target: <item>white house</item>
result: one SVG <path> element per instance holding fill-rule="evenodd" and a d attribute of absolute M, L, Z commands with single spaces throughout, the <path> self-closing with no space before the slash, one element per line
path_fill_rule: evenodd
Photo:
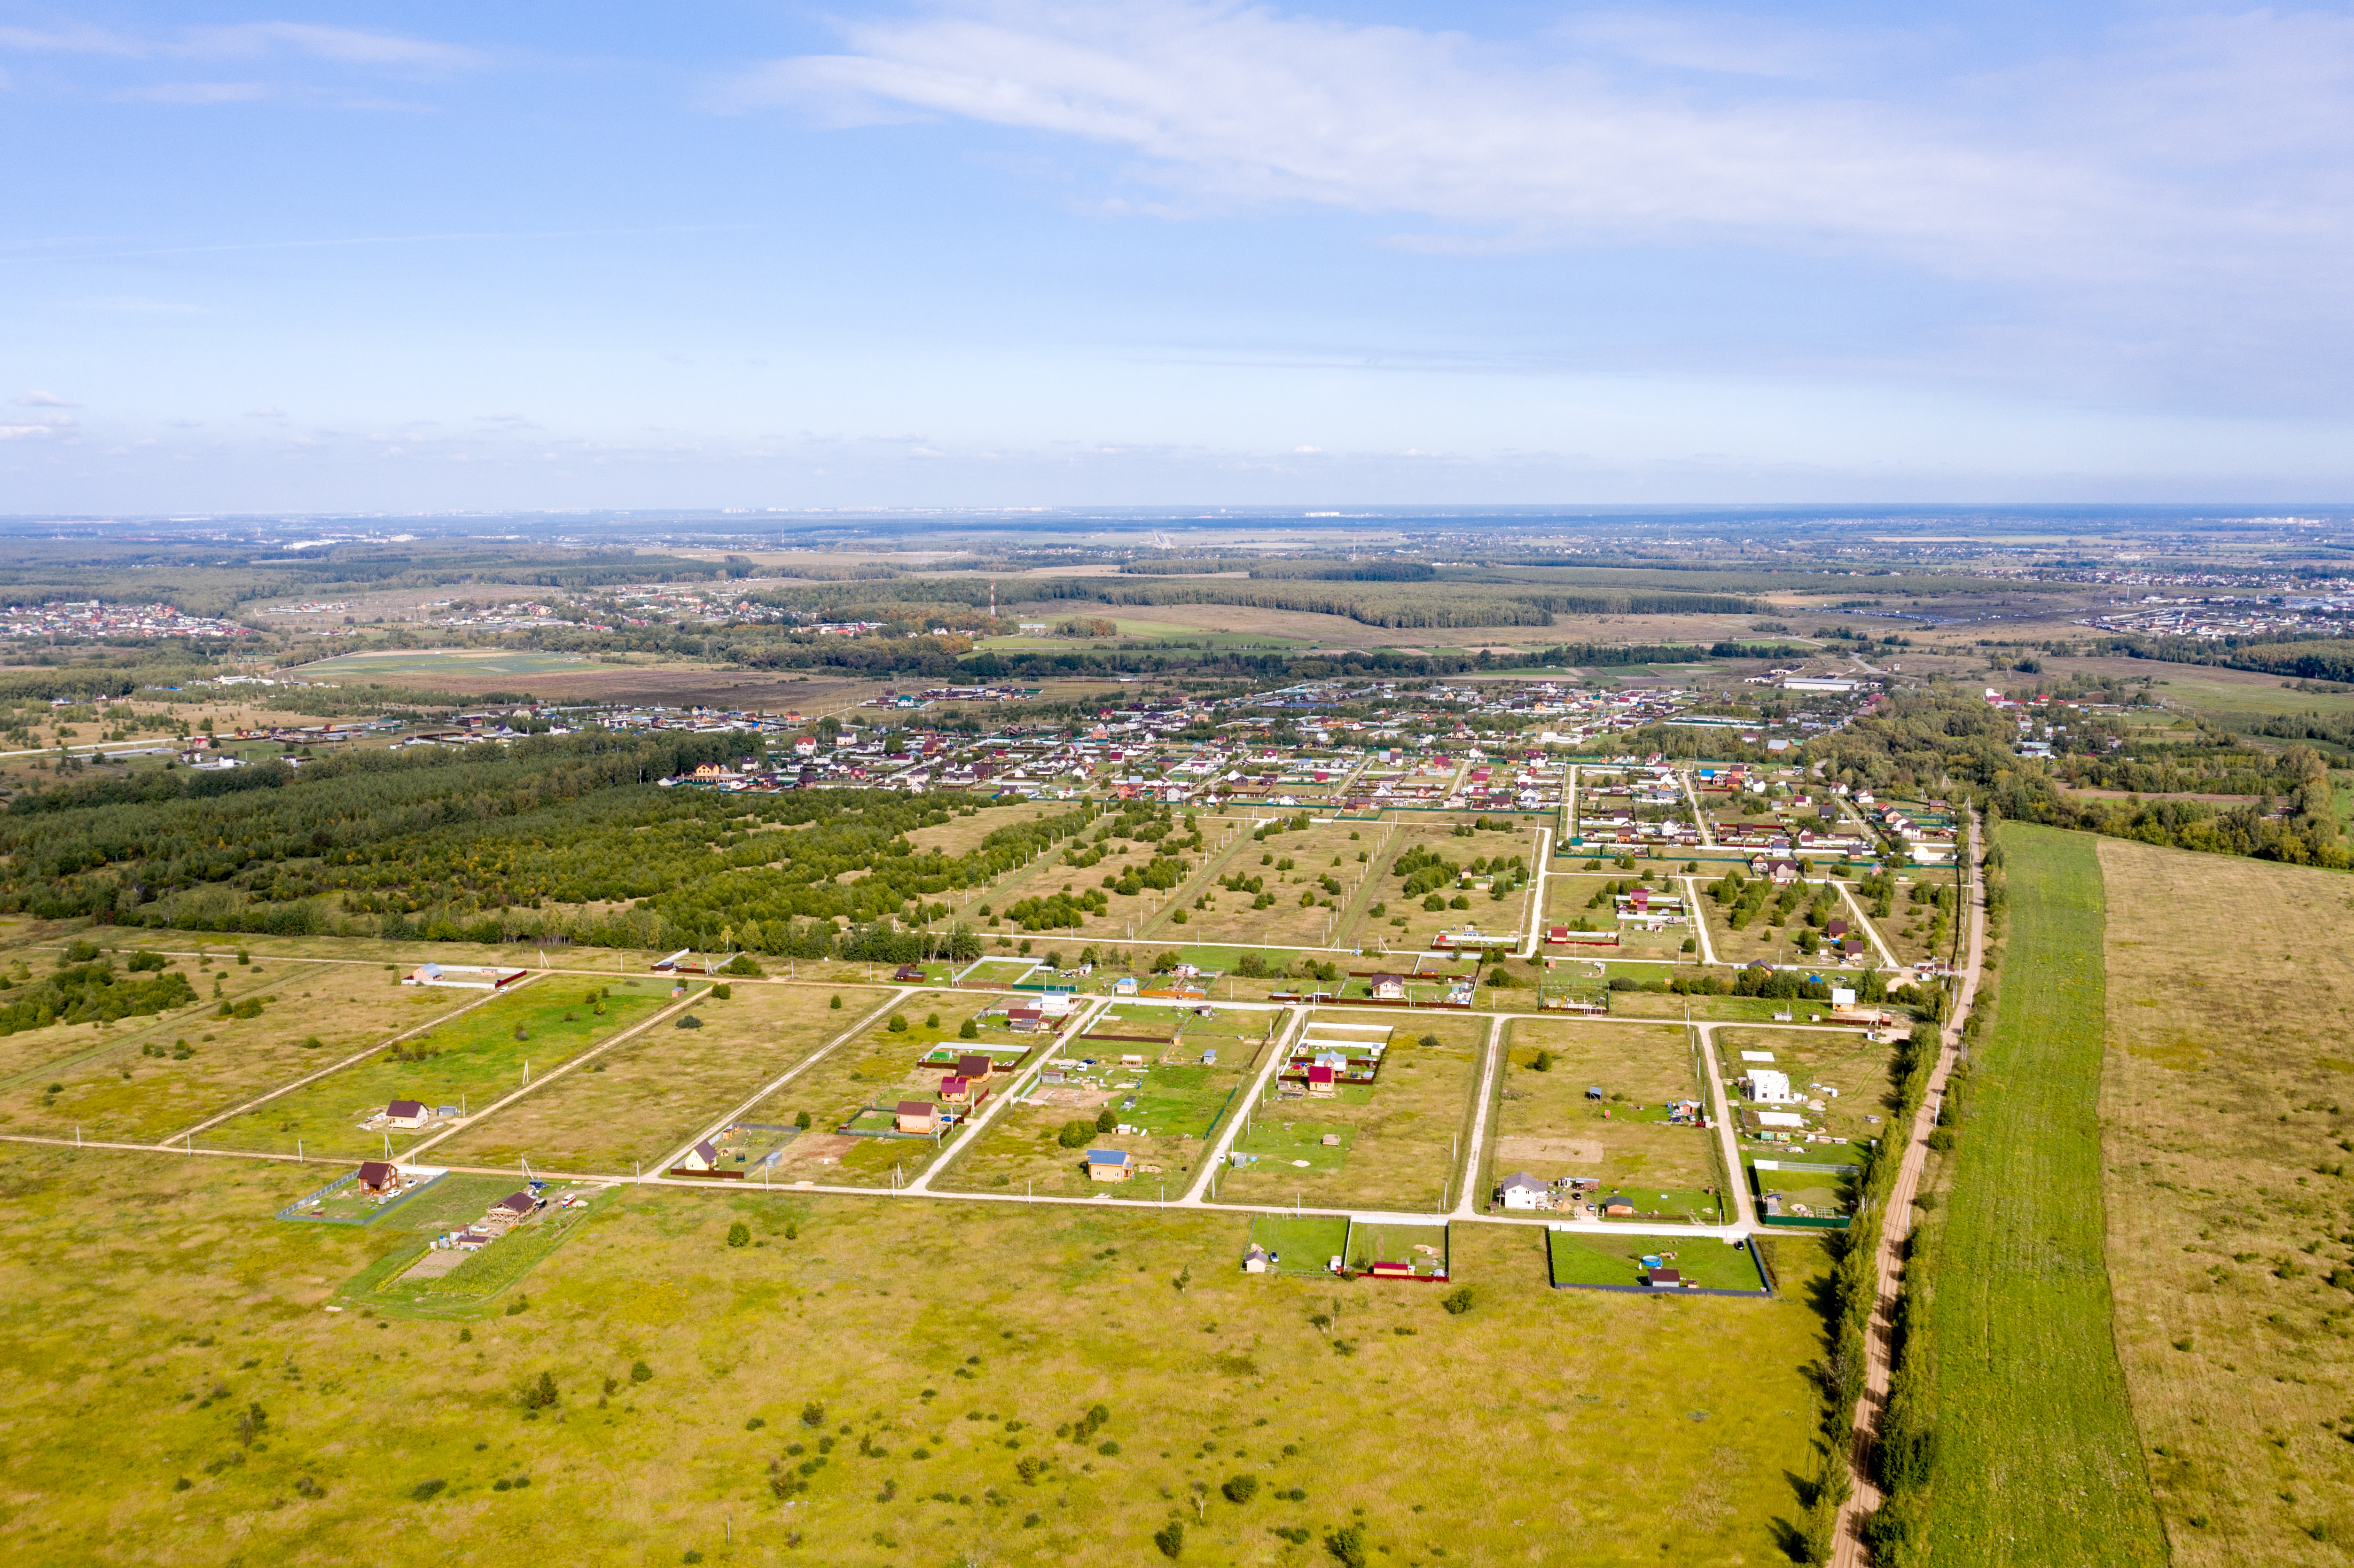
<path fill-rule="evenodd" d="M 1500 1184 L 1500 1192 L 1504 1209 L 1510 1210 L 1531 1210 L 1538 1207 L 1538 1200 L 1550 1192 L 1547 1184 L 1524 1172 L 1516 1172 L 1505 1178 Z"/>
<path fill-rule="evenodd" d="M 1753 1067 L 1746 1075 L 1748 1098 L 1755 1102 L 1770 1104 L 1792 1103 L 1796 1098 L 1791 1090 L 1787 1075 L 1780 1071 Z"/>

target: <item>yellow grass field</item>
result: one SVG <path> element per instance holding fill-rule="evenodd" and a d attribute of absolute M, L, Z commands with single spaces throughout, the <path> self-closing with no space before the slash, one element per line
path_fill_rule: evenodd
<path fill-rule="evenodd" d="M 2107 891 L 2108 1045 L 2101 1092 L 2110 1268 L 2119 1351 L 2175 1561 L 2191 1565 L 2342 1563 L 2354 1520 L 2354 1284 L 2347 1239 L 2354 1112 L 2354 956 L 2346 943 L 2354 885 L 2345 874 L 2102 840 L 2098 851 Z"/>
<path fill-rule="evenodd" d="M 728 1001 L 708 1000 L 692 1011 L 703 1027 L 657 1026 L 435 1148 L 433 1160 L 451 1164 L 509 1165 L 525 1156 L 536 1166 L 578 1172 L 622 1173 L 652 1169 L 755 1091 L 841 1033 L 889 993 L 849 988 L 836 994 L 802 987 L 737 981 Z M 842 1010 L 829 1008 L 830 994 L 842 995 Z"/>

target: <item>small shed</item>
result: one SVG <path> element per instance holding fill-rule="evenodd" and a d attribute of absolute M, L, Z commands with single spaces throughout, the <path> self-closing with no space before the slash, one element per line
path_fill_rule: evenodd
<path fill-rule="evenodd" d="M 1589 1086 L 1585 1094 L 1585 1098 L 1589 1101 L 1601 1101 L 1606 1097 L 1604 1089 L 1596 1086 Z"/>
<path fill-rule="evenodd" d="M 1651 1267 L 1647 1274 L 1646 1282 L 1651 1288 L 1681 1288 L 1683 1284 L 1680 1271 L 1674 1267 Z"/>
<path fill-rule="evenodd" d="M 902 982 L 920 982 L 926 979 L 925 971 L 918 966 L 911 964 L 903 964 L 895 970 L 894 980 Z"/>
<path fill-rule="evenodd" d="M 896 1130 L 904 1133 L 928 1135 L 937 1132 L 941 1125 L 939 1107 L 931 1102 L 900 1101 L 895 1107 Z"/>
<path fill-rule="evenodd" d="M 1243 1257 L 1242 1267 L 1245 1272 L 1258 1274 L 1267 1272 L 1273 1257 L 1265 1247 L 1254 1243 L 1247 1246 Z"/>
<path fill-rule="evenodd" d="M 1043 1021 L 1043 1012 L 1038 1007 L 1013 1007 L 1009 1009 L 1007 1014 L 1009 1025 L 1016 1033 L 1032 1033 L 1040 1028 Z"/>
<path fill-rule="evenodd" d="M 1134 1171 L 1134 1159 L 1127 1150 L 1095 1149 L 1087 1152 L 1085 1161 L 1091 1180 L 1097 1181 L 1124 1181 L 1129 1180 Z"/>
<path fill-rule="evenodd" d="M 940 1099 L 944 1104 L 961 1105 L 970 1103 L 972 1094 L 971 1081 L 960 1075 L 950 1074 L 941 1079 L 938 1090 Z"/>
<path fill-rule="evenodd" d="M 1614 1193 L 1602 1202 L 1601 1212 L 1606 1217 L 1630 1217 L 1638 1212 L 1633 1202 L 1622 1195 Z"/>
<path fill-rule="evenodd" d="M 1327 1098 L 1334 1095 L 1338 1070 L 1329 1065 L 1316 1065 L 1307 1068 L 1306 1083 L 1308 1095 Z"/>

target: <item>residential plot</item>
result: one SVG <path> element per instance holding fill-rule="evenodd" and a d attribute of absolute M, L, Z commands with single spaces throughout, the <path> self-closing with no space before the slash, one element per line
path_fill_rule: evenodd
<path fill-rule="evenodd" d="M 1778 966 L 1802 964 L 1829 971 L 1845 969 L 1851 975 L 1880 966 L 1877 951 L 1855 927 L 1855 915 L 1827 883 L 1793 881 L 1776 885 L 1767 879 L 1727 876 L 1699 881 L 1698 909 L 1718 962 L 1741 966 L 1762 961 Z M 1844 954 L 1838 948 L 1842 938 L 1853 938 L 1854 950 Z"/>
<path fill-rule="evenodd" d="M 1122 1002 L 1100 1014 L 1089 1029 L 1045 1064 L 1023 1102 L 1007 1107 L 933 1184 L 939 1189 L 963 1191 L 1014 1190 L 1061 1196 L 1099 1192 L 1116 1198 L 1159 1200 L 1164 1188 L 1190 1182 L 1208 1145 L 1246 1091 L 1255 1068 L 1264 1065 L 1270 1027 L 1279 1032 L 1288 1014 L 1284 1011 L 1214 1008 L 1207 1018 L 1195 1007 Z M 1123 1155 L 1119 1162 L 1087 1161 L 1091 1150 Z"/>
<path fill-rule="evenodd" d="M 1894 1105 L 1888 1076 L 1893 1046 L 1870 1041 L 1861 1030 L 1744 1028 L 1719 1028 L 1713 1035 L 1718 1062 L 1727 1078 L 1738 1081 L 1755 1066 L 1777 1072 L 1787 1078 L 1808 1124 L 1804 1131 L 1769 1142 L 1861 1145 L 1888 1134 L 1885 1118 Z M 1747 1098 L 1736 1087 L 1727 1097 L 1737 1107 Z M 1759 1141 L 1744 1128 L 1744 1142 Z"/>
<path fill-rule="evenodd" d="M 1560 1192 L 1546 1205 L 1582 1218 L 1647 1218 L 1719 1224 L 1724 1214 L 1713 1135 L 1699 1124 L 1704 1107 L 1693 1042 L 1683 1029 L 1595 1021 L 1512 1020 L 1509 1025 L 1509 1047 L 1490 1125 L 1480 1198 L 1493 1193 L 1505 1176 L 1523 1173 L 1551 1186 L 1572 1179 L 1593 1184 Z M 1612 1213 L 1612 1198 L 1623 1199 L 1627 1213 Z"/>
<path fill-rule="evenodd" d="M 966 1117 L 1011 1086 L 1019 1066 L 1051 1039 L 1052 1020 L 1032 1033 L 1013 1030 L 1002 998 L 968 992 L 914 992 L 854 1038 L 831 1050 L 807 1072 L 753 1107 L 745 1119 L 767 1126 L 797 1125 L 804 1114 L 811 1119 L 807 1129 L 782 1146 L 764 1179 L 781 1185 L 796 1181 L 879 1186 L 913 1180 L 961 1135 Z M 949 1052 L 991 1059 L 987 1074 L 959 1075 L 955 1063 L 934 1059 Z M 966 1080 L 961 1090 L 947 1086 L 951 1076 Z M 844 1020 L 855 1021 L 846 995 Z M 961 1032 L 968 1020 L 975 1030 L 970 1039 Z"/>
<path fill-rule="evenodd" d="M 1553 1231 L 1546 1235 L 1551 1277 L 1556 1285 L 1635 1286 L 1648 1283 L 1654 1268 L 1673 1269 L 1684 1280 L 1702 1288 L 1759 1291 L 1765 1287 L 1756 1258 L 1747 1243 L 1728 1243 L 1711 1237 L 1675 1238 L 1628 1237 Z"/>
<path fill-rule="evenodd" d="M 1468 837 L 1456 832 L 1454 824 L 1416 823 L 1400 831 L 1388 843 L 1386 863 L 1375 867 L 1374 885 L 1352 944 L 1366 950 L 1426 950 L 1442 933 L 1467 934 L 1473 930 L 1501 942 L 1516 940 L 1525 932 L 1525 879 L 1534 853 L 1534 832 L 1516 821 L 1506 832 L 1472 830 Z"/>
<path fill-rule="evenodd" d="M 526 1070 L 543 1075 L 669 1002 L 669 984 L 644 979 L 594 987 L 567 978 L 530 982 L 450 1019 L 423 1033 L 260 1106 L 202 1135 L 210 1146 L 278 1152 L 301 1148 L 313 1154 L 366 1156 L 390 1149 L 395 1155 L 451 1125 L 437 1114 L 444 1107 L 470 1113 L 522 1086 Z M 383 1117 L 394 1101 L 415 1104 L 424 1119 L 394 1125 Z"/>
<path fill-rule="evenodd" d="M 57 1133 L 80 1128 L 86 1138 L 133 1140 L 159 1139 L 328 1065 L 374 1040 L 381 1040 L 462 1008 L 476 992 L 400 986 L 392 973 L 359 966 L 271 963 L 224 969 L 221 992 L 169 1016 L 122 1021 L 106 1028 L 51 1029 L 13 1038 L 58 1054 L 18 1072 L 0 1094 L 0 1129 Z M 237 1016 L 246 1006 L 259 1006 L 258 1015 Z"/>
<path fill-rule="evenodd" d="M 1545 923 L 1549 931 L 1542 950 L 1552 953 L 1606 954 L 1613 958 L 1695 960 L 1699 955 L 1683 882 L 1666 869 L 1648 867 L 1648 871 L 1616 875 L 1559 874 L 1547 878 Z M 1607 948 L 1580 938 L 1616 934 L 1617 944 Z M 1551 927 L 1567 927 L 1567 942 L 1552 941 Z"/>
<path fill-rule="evenodd" d="M 626 1172 L 654 1168 L 744 1097 L 841 1033 L 889 993 L 852 988 L 834 993 L 807 988 L 737 983 L 728 1000 L 709 999 L 673 1023 L 649 1031 L 436 1147 L 433 1159 L 455 1164 L 510 1165 L 525 1155 L 536 1166 L 573 1171 Z M 839 994 L 842 1007 L 830 1007 L 830 996 Z M 691 1016 L 700 1027 L 677 1027 Z"/>
<path fill-rule="evenodd" d="M 1214 1197 L 1235 1203 L 1299 1203 L 1310 1207 L 1436 1211 L 1451 1193 L 1453 1161 L 1477 1083 L 1489 1021 L 1420 1014 L 1394 1015 L 1366 1009 L 1318 1009 L 1310 1015 L 1310 1025 L 1393 1028 L 1378 1073 L 1370 1083 L 1335 1082 L 1328 1096 L 1299 1083 L 1283 1083 L 1275 1097 L 1255 1107 L 1234 1150 L 1242 1160 L 1219 1172 Z"/>

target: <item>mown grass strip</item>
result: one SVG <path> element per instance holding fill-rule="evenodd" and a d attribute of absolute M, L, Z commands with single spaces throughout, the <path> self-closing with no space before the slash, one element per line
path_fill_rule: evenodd
<path fill-rule="evenodd" d="M 1948 1215 L 1939 1245 L 1934 1320 L 1939 1380 L 1930 1547 L 1939 1568 L 1978 1563 L 2161 1563 L 2168 1558 L 2113 1338 L 2101 1172 L 2098 1101 L 2105 1036 L 2104 889 L 2093 836 L 2012 823 L 1999 832 L 2008 860 L 2013 926 L 1998 1015 L 1972 1065 Z"/>

